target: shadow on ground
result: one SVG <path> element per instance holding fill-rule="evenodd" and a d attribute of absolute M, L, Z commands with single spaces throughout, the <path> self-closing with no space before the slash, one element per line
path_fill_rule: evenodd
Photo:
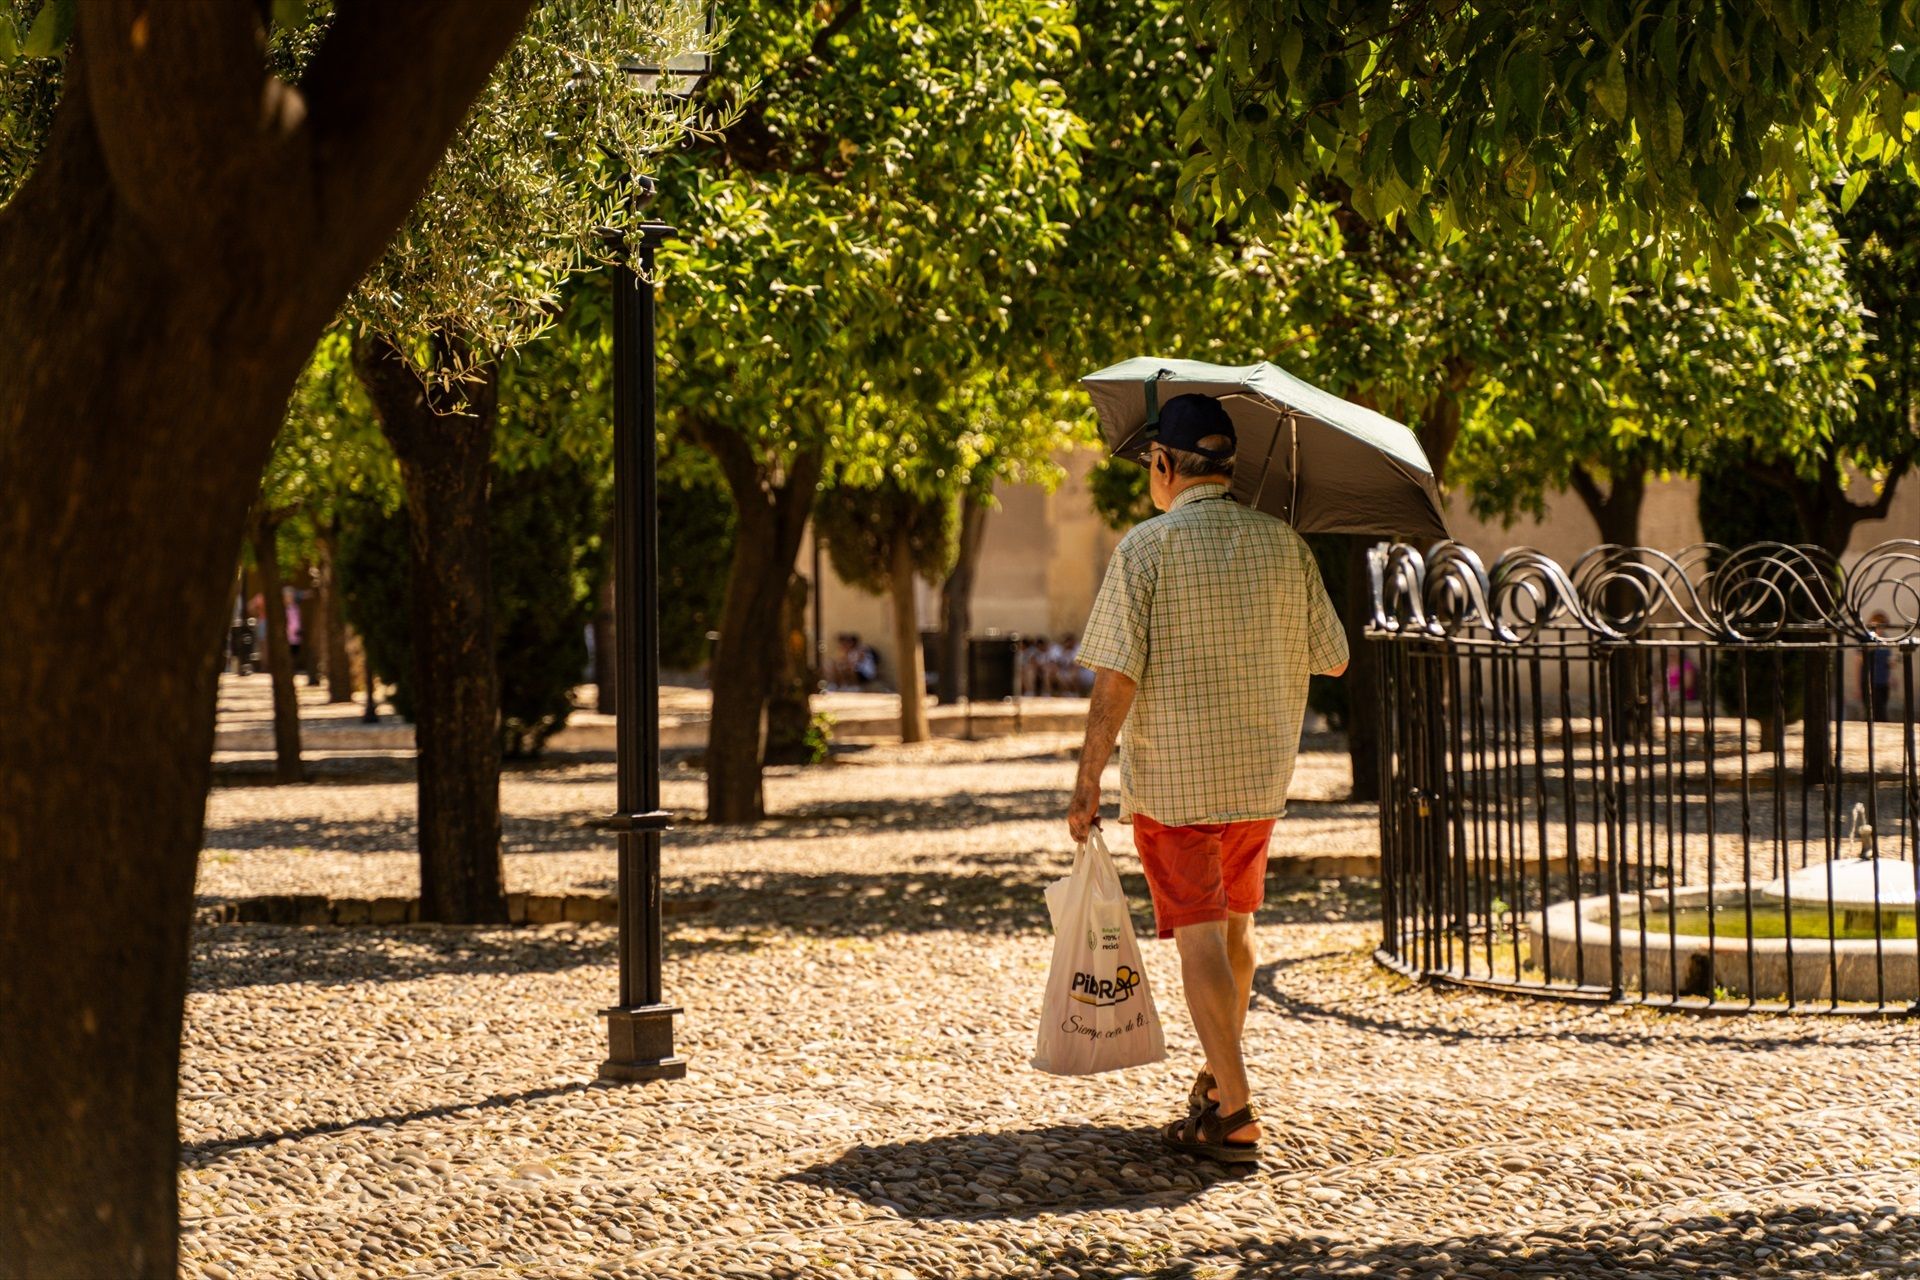
<path fill-rule="evenodd" d="M 298 1141 L 366 1128 L 395 1127 L 424 1120 L 442 1119 L 474 1112 L 508 1108 L 594 1088 L 621 1088 L 596 1081 L 576 1081 L 564 1084 L 497 1094 L 472 1102 L 459 1102 L 407 1111 L 359 1117 L 237 1137 L 181 1144 L 181 1164 L 189 1169 L 215 1163 L 235 1151 L 270 1146 L 283 1141 Z"/>
<path fill-rule="evenodd" d="M 669 938 L 669 949 L 698 948 L 717 935 L 783 931 L 826 937 L 869 937 L 903 933 L 945 931 L 984 932 L 995 936 L 1047 930 L 1044 888 L 1068 870 L 1064 860 L 1050 866 L 1042 854 L 1024 859 L 995 854 L 982 860 L 979 872 L 907 871 L 874 874 L 750 872 L 674 877 L 666 886 L 666 897 L 698 912 L 670 922 L 698 932 L 702 939 Z M 1261 923 L 1317 923 L 1377 919 L 1377 883 L 1360 880 L 1306 882 L 1286 879 L 1271 873 Z M 1144 937 L 1153 936 L 1153 921 L 1144 877 L 1122 864 L 1121 878 L 1134 905 L 1134 929 Z"/>
<path fill-rule="evenodd" d="M 1490 1042 L 1537 1043 L 1543 1034 L 1538 1026 L 1519 1024 L 1489 1008 L 1484 1025 L 1463 1024 L 1448 998 L 1538 1001 L 1534 996 L 1487 994 L 1410 982 L 1375 966 L 1371 958 L 1352 951 L 1332 951 L 1277 959 L 1255 969 L 1254 1008 L 1263 1005 L 1290 1019 L 1331 1023 L 1394 1038 L 1457 1043 Z M 1769 1018 L 1763 1023 L 1730 1023 L 1717 1016 L 1677 1011 L 1662 1015 L 1698 1029 L 1686 1038 L 1690 1044 L 1731 1046 L 1758 1051 L 1828 1043 L 1831 1025 L 1818 1018 Z M 1280 976 L 1286 970 L 1316 963 L 1366 966 L 1380 981 L 1378 992 L 1363 999 L 1331 1002 L 1310 999 L 1282 988 Z M 1577 1023 L 1555 1029 L 1552 1038 L 1568 1042 L 1644 1049 L 1650 1034 L 1636 1021 L 1616 1026 L 1604 1017 L 1585 1016 L 1618 1006 L 1567 1003 L 1563 1006 Z M 1729 1034 L 1719 1029 L 1733 1024 L 1744 1027 L 1746 1034 Z M 1752 1031 L 1757 1025 L 1768 1028 L 1765 1034 Z"/>
<path fill-rule="evenodd" d="M 207 826 L 202 847 L 208 851 L 252 851 L 262 849 L 324 850 L 330 852 L 416 855 L 418 839 L 416 817 L 410 813 L 379 819 L 266 818 Z M 610 860 L 615 850 L 614 836 L 599 826 L 597 819 L 525 817 L 507 815 L 502 817 L 502 849 L 509 854 L 606 853 Z"/>
<path fill-rule="evenodd" d="M 388 819 L 342 819 L 276 818 L 207 826 L 203 839 L 204 852 L 273 849 L 306 849 L 353 853 L 413 852 L 417 846 L 417 824 L 412 814 Z"/>
<path fill-rule="evenodd" d="M 681 822 L 666 838 L 669 845 L 701 847 L 718 843 L 734 843 L 768 835 L 783 839 L 816 838 L 920 830 L 944 830 L 959 827 L 1036 820 L 1064 820 L 1068 792 L 1056 787 L 978 793 L 962 792 L 917 797 L 790 804 L 756 824 L 712 825 L 696 821 Z"/>
<path fill-rule="evenodd" d="M 344 985 L 411 980 L 443 974 L 467 976 L 558 972 L 589 965 L 612 965 L 616 959 L 616 937 L 612 928 L 587 926 L 551 930 L 418 925 L 378 928 L 289 927 L 254 924 L 207 925 L 196 933 L 190 989 L 204 992 L 270 984 Z"/>
<path fill-rule="evenodd" d="M 1898 1212 L 1892 1204 L 1863 1204 L 1854 1210 L 1823 1206 L 1627 1222 L 1618 1219 L 1359 1246 L 1324 1232 L 1283 1239 L 1252 1236 L 1161 1259 L 1102 1246 L 1096 1234 L 1067 1253 L 1036 1260 L 1067 1265 L 1080 1280 L 1199 1280 L 1203 1277 L 1376 1277 L 1484 1275 L 1502 1277 L 1744 1277 L 1756 1274 L 1887 1274 L 1920 1272 L 1920 1265 L 1876 1244 L 1868 1230 L 1875 1219 Z M 1168 1156 L 1148 1129 L 1066 1126 L 1027 1131 L 949 1136 L 875 1146 L 860 1146 L 791 1176 L 789 1180 L 825 1187 L 911 1219 L 966 1221 L 1020 1220 L 1073 1211 L 1150 1211 L 1192 1200 L 1217 1183 L 1234 1177 L 1271 1178 L 1274 1170 L 1237 1173 L 1215 1164 Z M 1040 1166 L 1034 1156 L 1042 1151 L 1068 1152 L 1072 1177 L 1062 1179 L 1059 1164 Z M 1155 1176 L 1171 1187 L 1146 1190 L 1144 1181 Z"/>
<path fill-rule="evenodd" d="M 1087 1125 L 1060 1125 L 1037 1129 L 955 1134 L 858 1147 L 789 1176 L 786 1180 L 828 1188 L 911 1218 L 964 1220 L 1019 1219 L 1084 1209 L 1143 1209 L 1183 1203 L 1216 1183 L 1244 1175 L 1219 1164 L 1170 1159 L 1153 1129 Z"/>
<path fill-rule="evenodd" d="M 259 757 L 217 760 L 212 767 L 211 785 L 215 788 L 324 785 L 331 788 L 364 785 L 387 785 L 413 782 L 417 776 L 412 752 L 372 751 L 303 757 L 306 780 L 301 784 L 283 784 L 275 777 L 273 760 Z"/>
<path fill-rule="evenodd" d="M 1112 1280 L 1125 1275 L 1147 1280 L 1190 1280 L 1227 1273 L 1245 1277 L 1370 1277 L 1486 1275 L 1500 1277 L 1718 1277 L 1729 1280 L 1757 1275 L 1912 1274 L 1911 1260 L 1874 1257 L 1872 1238 L 1859 1231 L 1878 1209 L 1892 1212 L 1892 1206 L 1869 1206 L 1864 1212 L 1810 1206 L 1762 1213 L 1701 1214 L 1650 1225 L 1603 1220 L 1584 1225 L 1485 1233 L 1367 1247 L 1348 1246 L 1324 1234 L 1288 1240 L 1247 1239 L 1223 1249 L 1154 1266 L 1119 1260 L 1079 1269 L 1081 1280 Z"/>

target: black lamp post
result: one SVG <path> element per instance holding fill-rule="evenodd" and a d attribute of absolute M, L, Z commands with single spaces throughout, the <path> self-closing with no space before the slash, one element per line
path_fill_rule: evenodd
<path fill-rule="evenodd" d="M 614 273 L 614 444 L 616 528 L 615 571 L 617 811 L 609 824 L 617 834 L 619 921 L 619 1001 L 608 1010 L 609 1053 L 598 1074 L 606 1081 L 641 1081 L 684 1077 L 687 1062 L 673 1050 L 674 1018 L 681 1010 L 664 1002 L 662 971 L 661 844 L 668 822 L 659 795 L 658 569 L 654 249 L 672 228 L 650 219 L 615 240 L 621 263 Z M 671 59 L 662 66 L 626 65 L 645 87 L 676 94 L 692 94 L 710 66 L 707 54 Z M 635 192 L 642 200 L 653 195 L 652 183 L 641 181 Z"/>

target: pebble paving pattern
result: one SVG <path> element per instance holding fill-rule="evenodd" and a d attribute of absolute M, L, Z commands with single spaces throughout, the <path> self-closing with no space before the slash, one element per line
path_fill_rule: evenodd
<path fill-rule="evenodd" d="M 182 1084 L 183 1276 L 238 1277 L 958 1277 L 1845 1276 L 1920 1274 L 1920 1033 L 1907 1021 L 1684 1017 L 1413 987 L 1374 966 L 1372 886 L 1271 878 L 1249 1039 L 1274 1150 L 1257 1172 L 1235 1173 L 1161 1152 L 1152 1127 L 1176 1114 L 1197 1061 L 1171 945 L 1148 943 L 1146 960 L 1169 1034 L 1168 1062 L 1115 1075 L 1058 1081 L 1027 1067 L 1049 948 L 1039 890 L 1068 865 L 1059 820 L 1072 762 L 1056 741 L 1005 740 L 864 751 L 843 766 L 771 778 L 769 804 L 789 816 L 747 829 L 688 825 L 668 839 L 666 893 L 706 904 L 670 922 L 667 980 L 691 1074 L 667 1085 L 607 1086 L 594 1082 L 615 975 L 613 930 L 585 924 L 496 929 L 207 927 L 197 935 Z M 285 820 L 352 829 L 365 797 L 335 781 L 268 792 Z M 228 836 L 216 790 L 209 844 L 232 852 L 219 892 L 246 892 L 249 846 Z M 611 806 L 610 767 L 559 764 L 553 773 L 585 770 L 580 815 Z M 259 891 L 287 891 L 285 857 L 263 856 Z M 1148 924 L 1136 861 L 1122 853 L 1142 929 Z M 668 802 L 697 805 L 697 778 L 681 773 Z M 316 866 L 367 856 L 318 847 Z"/>

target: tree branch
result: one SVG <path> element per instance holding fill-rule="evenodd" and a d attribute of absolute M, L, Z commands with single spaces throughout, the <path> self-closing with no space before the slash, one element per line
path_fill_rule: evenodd
<path fill-rule="evenodd" d="M 834 57 L 829 43 L 861 14 L 864 0 L 849 0 L 837 14 L 814 35 L 810 48 L 810 55 L 813 62 L 823 66 Z"/>
<path fill-rule="evenodd" d="M 744 518 L 767 503 L 759 466 L 747 441 L 738 432 L 695 414 L 688 414 L 683 420 L 685 429 L 695 442 L 715 458 Z"/>
<path fill-rule="evenodd" d="M 426 386 L 398 348 L 385 338 L 368 334 L 355 335 L 351 348 L 353 368 L 367 391 L 383 430 L 398 456 L 407 456 L 419 447 L 415 424 L 432 411 L 428 401 Z M 404 405 L 406 412 L 395 411 Z"/>
<path fill-rule="evenodd" d="M 1570 485 L 1583 502 L 1598 527 L 1605 528 L 1608 498 L 1589 471 L 1581 463 L 1574 463 L 1569 472 Z"/>
<path fill-rule="evenodd" d="M 1889 471 L 1878 498 L 1870 503 L 1854 503 L 1847 499 L 1847 503 L 1856 513 L 1853 523 L 1885 519 L 1890 511 L 1900 481 L 1911 466 L 1913 459 L 1909 457 L 1901 460 Z"/>
<path fill-rule="evenodd" d="M 824 462 L 824 451 L 818 444 L 802 448 L 794 459 L 775 502 L 775 511 L 783 546 L 797 546 L 812 512 L 813 502 Z"/>
<path fill-rule="evenodd" d="M 533 0 L 410 0 L 402 5 L 383 0 L 337 0 L 335 21 L 301 82 L 310 115 L 311 170 L 320 228 L 334 249 L 336 278 L 342 292 L 363 274 L 415 200 L 498 61 L 523 24 Z"/>
<path fill-rule="evenodd" d="M 1753 478 L 1790 496 L 1796 492 L 1800 482 L 1797 473 L 1785 463 L 1777 460 L 1762 462 L 1749 460 L 1743 464 L 1743 469 Z"/>
<path fill-rule="evenodd" d="M 78 5 L 76 56 L 88 65 L 83 82 L 95 117 L 97 138 L 118 199 L 164 248 L 207 254 L 226 230 L 218 212 L 247 202 L 243 193 L 255 182 L 262 153 L 283 142 L 299 104 L 265 72 L 265 30 L 251 0 L 172 0 L 163 6 L 134 0 L 92 0 Z"/>

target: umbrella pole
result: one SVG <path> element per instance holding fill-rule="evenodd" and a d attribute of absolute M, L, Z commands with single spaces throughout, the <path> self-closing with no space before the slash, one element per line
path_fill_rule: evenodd
<path fill-rule="evenodd" d="M 1289 503 L 1289 522 L 1297 527 L 1298 467 L 1297 415 L 1290 413 L 1288 419 L 1290 434 L 1290 461 L 1291 491 Z"/>

